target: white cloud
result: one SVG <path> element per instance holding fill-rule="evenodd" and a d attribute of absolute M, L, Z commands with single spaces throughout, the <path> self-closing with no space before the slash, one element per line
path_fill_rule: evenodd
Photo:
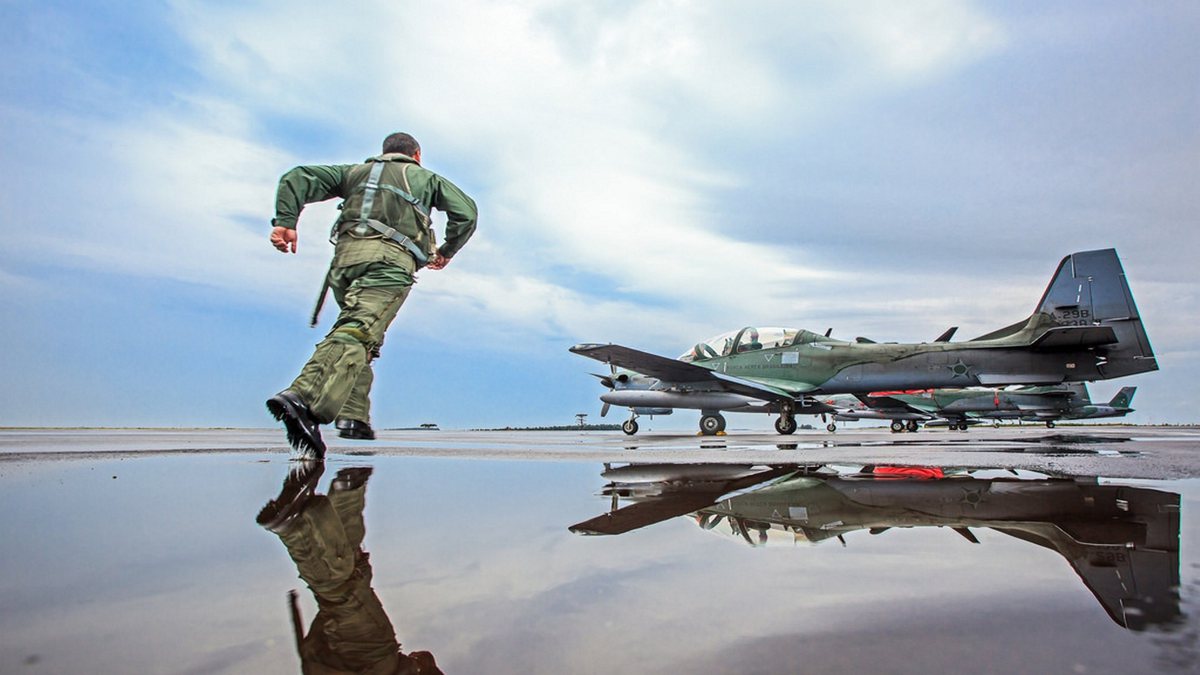
<path fill-rule="evenodd" d="M 253 140 L 264 116 L 290 114 L 354 127 L 371 149 L 384 131 L 407 127 L 423 138 L 427 164 L 454 179 L 467 167 L 485 189 L 480 233 L 438 291 L 462 304 L 482 307 L 493 318 L 527 326 L 532 308 L 552 310 L 539 322 L 571 334 L 587 332 L 599 306 L 625 316 L 641 314 L 624 295 L 655 298 L 669 306 L 667 326 L 690 322 L 683 317 L 771 314 L 781 306 L 803 306 L 796 287 L 819 291 L 829 281 L 853 282 L 805 255 L 796 232 L 783 231 L 773 244 L 751 244 L 720 233 L 711 211 L 713 189 L 738 184 L 736 172 L 720 163 L 721 148 L 691 146 L 657 130 L 699 117 L 733 137 L 776 115 L 793 84 L 772 59 L 772 44 L 753 44 L 754 28 L 772 31 L 793 23 L 801 33 L 823 32 L 850 45 L 842 51 L 845 89 L 867 89 L 863 82 L 891 72 L 898 81 L 970 60 L 995 29 L 985 18 L 958 3 L 931 3 L 913 12 L 851 12 L 834 3 L 797 9 L 785 4 L 762 10 L 711 10 L 677 2 L 642 2 L 609 13 L 570 3 L 536 1 L 520 3 L 365 4 L 348 17 L 342 8 L 292 10 L 277 3 L 214 8 L 204 3 L 179 3 L 179 31 L 201 56 L 197 64 L 211 85 L 202 92 L 185 92 L 194 112 L 188 118 L 137 124 L 124 132 L 148 173 L 159 173 L 166 142 L 184 146 L 193 161 L 152 180 L 198 191 L 173 208 L 195 217 L 227 264 L 206 273 L 225 276 L 232 286 L 280 278 L 262 273 L 262 257 L 235 250 L 262 245 L 228 219 L 263 212 L 283 154 Z M 564 265 L 600 281 L 592 288 L 568 288 L 552 275 Z M 191 280 L 203 275 L 192 259 L 169 264 L 171 274 Z M 311 213 L 303 220 L 305 236 L 320 228 Z"/>

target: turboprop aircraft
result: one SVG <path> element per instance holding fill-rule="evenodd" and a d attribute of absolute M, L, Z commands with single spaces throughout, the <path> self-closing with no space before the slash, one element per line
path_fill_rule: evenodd
<path fill-rule="evenodd" d="M 601 396 L 604 403 L 631 408 L 632 416 L 623 427 L 626 433 L 636 433 L 639 410 L 701 409 L 700 431 L 709 436 L 725 429 L 721 411 L 764 411 L 776 414 L 775 429 L 783 435 L 796 431 L 795 415 L 829 412 L 815 397 L 827 394 L 969 386 L 1044 385 L 1107 379 L 1156 370 L 1158 366 L 1115 249 L 1073 253 L 1064 258 L 1030 317 L 965 342 L 877 343 L 862 339 L 850 343 L 806 330 L 746 327 L 699 343 L 677 360 L 615 344 L 586 343 L 573 346 L 570 351 L 611 365 L 614 369 L 614 386 L 623 375 L 626 383 Z"/>
<path fill-rule="evenodd" d="M 946 420 L 950 428 L 965 431 L 971 419 L 980 418 L 997 420 L 1012 419 L 1045 423 L 1048 428 L 1053 428 L 1058 419 L 1088 419 L 1125 416 L 1134 410 L 1128 406 L 1137 387 L 1124 387 L 1105 405 L 1092 404 L 1086 383 L 1070 383 L 1065 385 L 1050 387 L 1022 387 L 1010 389 L 938 389 L 919 392 L 887 392 L 886 396 L 876 393 L 861 400 L 882 415 L 908 413 L 936 416 Z"/>

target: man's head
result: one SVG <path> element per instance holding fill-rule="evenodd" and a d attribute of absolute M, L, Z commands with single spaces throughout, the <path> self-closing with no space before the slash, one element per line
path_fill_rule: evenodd
<path fill-rule="evenodd" d="M 396 132 L 386 137 L 383 142 L 382 147 L 383 154 L 396 153 L 400 153 L 411 157 L 419 162 L 421 149 L 419 144 L 414 137 L 407 133 L 401 132 Z"/>

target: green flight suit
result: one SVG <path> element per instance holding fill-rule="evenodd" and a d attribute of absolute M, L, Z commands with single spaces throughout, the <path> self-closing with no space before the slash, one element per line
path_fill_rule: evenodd
<path fill-rule="evenodd" d="M 382 343 L 386 331 L 407 297 L 419 265 L 415 255 L 403 245 L 382 235 L 362 222 L 366 217 L 394 229 L 427 257 L 435 251 L 446 258 L 452 258 L 473 234 L 477 220 L 476 203 L 448 180 L 420 166 L 414 159 L 397 152 L 374 157 L 361 164 L 299 166 L 284 174 L 277 190 L 275 226 L 293 229 L 305 204 L 339 197 L 344 199 L 334 231 L 339 233 L 327 282 L 341 311 L 332 328 L 289 388 L 301 397 L 319 423 L 330 423 L 336 418 L 371 422 L 369 393 L 374 379 L 369 356 Z M 445 241 L 437 248 L 427 214 L 433 208 L 447 214 Z M 364 191 L 374 164 L 383 163 L 379 190 Z M 404 196 L 411 196 L 422 208 L 414 207 Z"/>

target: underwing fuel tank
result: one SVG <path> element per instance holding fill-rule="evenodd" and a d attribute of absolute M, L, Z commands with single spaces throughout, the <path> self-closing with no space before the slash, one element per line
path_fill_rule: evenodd
<path fill-rule="evenodd" d="M 682 392 L 643 390 L 616 390 L 605 393 L 600 396 L 601 401 L 618 406 L 634 408 L 676 408 L 714 410 L 733 410 L 743 407 L 758 407 L 763 405 L 763 401 L 743 395 L 725 392 Z"/>

